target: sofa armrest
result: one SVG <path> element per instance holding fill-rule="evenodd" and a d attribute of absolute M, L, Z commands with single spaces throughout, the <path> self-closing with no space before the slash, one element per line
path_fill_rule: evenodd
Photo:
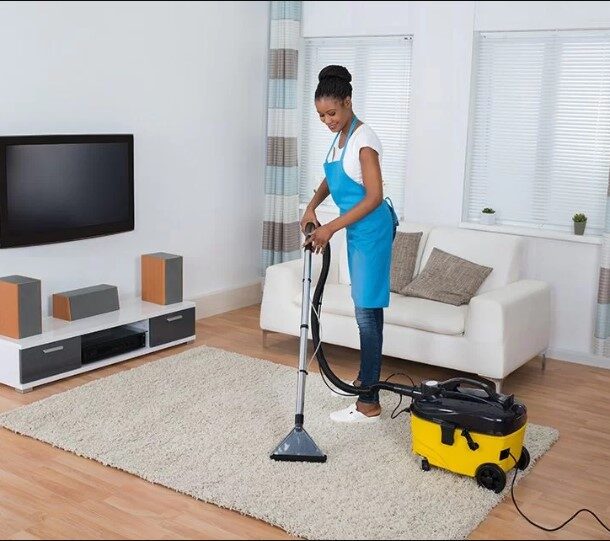
<path fill-rule="evenodd" d="M 501 346 L 502 358 L 505 365 L 502 371 L 504 376 L 528 360 L 547 349 L 550 335 L 551 315 L 550 287 L 544 282 L 533 280 L 520 280 L 501 288 L 483 293 L 471 299 L 465 329 L 465 337 L 476 344 L 493 344 Z"/>
<path fill-rule="evenodd" d="M 276 264 L 267 267 L 264 282 L 263 296 L 267 293 L 277 294 L 281 292 L 284 294 L 296 294 L 301 288 L 303 268 L 303 259 L 298 259 Z"/>
<path fill-rule="evenodd" d="M 278 327 L 277 318 L 281 318 L 287 307 L 292 305 L 295 296 L 300 295 L 302 291 L 303 270 L 304 258 L 276 264 L 267 267 L 263 287 L 263 293 L 260 314 L 260 327 L 265 330 L 272 330 Z M 315 254 L 312 258 L 312 274 L 311 293 L 312 297 L 322 268 L 322 257 Z M 336 283 L 330 273 L 326 283 Z"/>

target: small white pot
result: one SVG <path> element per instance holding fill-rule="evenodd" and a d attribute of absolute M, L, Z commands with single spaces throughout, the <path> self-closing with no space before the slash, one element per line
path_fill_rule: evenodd
<path fill-rule="evenodd" d="M 480 220 L 481 224 L 488 225 L 494 225 L 496 222 L 496 213 L 492 214 L 480 212 Z"/>

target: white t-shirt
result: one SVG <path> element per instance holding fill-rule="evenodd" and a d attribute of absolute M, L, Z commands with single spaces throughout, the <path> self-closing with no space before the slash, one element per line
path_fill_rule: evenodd
<path fill-rule="evenodd" d="M 359 157 L 361 148 L 370 147 L 378 153 L 380 165 L 382 160 L 382 145 L 376 133 L 366 124 L 362 124 L 356 128 L 349 139 L 345 153 L 343 164 L 344 169 L 347 175 L 357 182 L 363 185 L 363 179 L 361 166 Z M 338 147 L 340 136 L 332 148 L 328 157 L 328 161 L 330 162 L 339 160 L 344 149 Z"/>

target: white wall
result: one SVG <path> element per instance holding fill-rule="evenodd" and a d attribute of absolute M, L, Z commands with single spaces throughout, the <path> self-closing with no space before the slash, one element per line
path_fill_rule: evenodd
<path fill-rule="evenodd" d="M 489 1 L 476 2 L 476 12 L 475 29 L 482 31 L 507 30 L 542 30 L 565 29 L 610 28 L 610 4 L 606 1 L 505 1 L 501 2 Z"/>
<path fill-rule="evenodd" d="M 208 293 L 237 288 L 260 281 L 260 270 L 265 156 L 266 84 L 269 2 L 212 2 L 208 3 L 154 2 L 1 2 L 0 7 L 0 48 L 3 52 L 0 91 L 0 134 L 134 133 L 135 143 L 136 228 L 133 232 L 73 242 L 33 247 L 0 250 L 0 275 L 21 274 L 42 279 L 43 311 L 47 313 L 51 293 L 101 283 L 116 284 L 122 297 L 140 293 L 139 254 L 163 250 L 184 256 L 184 299 L 195 299 Z"/>
<path fill-rule="evenodd" d="M 310 1 L 304 4 L 303 37 L 413 34 L 412 115 L 412 134 L 405 200 L 405 213 L 408 220 L 457 226 L 461 219 L 461 215 L 469 107 L 473 30 L 529 30 L 563 28 L 589 28 L 610 27 L 610 2 L 332 2 Z M 553 323 L 550 354 L 556 358 L 610 366 L 606 360 L 592 357 L 591 350 L 594 327 L 600 246 L 539 238 L 526 237 L 525 276 L 549 282 L 553 290 Z"/>

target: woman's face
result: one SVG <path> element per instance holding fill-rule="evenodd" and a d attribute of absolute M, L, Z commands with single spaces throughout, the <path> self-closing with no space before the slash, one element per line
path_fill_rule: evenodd
<path fill-rule="evenodd" d="M 343 100 L 329 97 L 321 97 L 314 102 L 321 121 L 333 132 L 336 133 L 340 131 L 351 121 L 352 117 L 351 98 L 348 97 Z"/>

